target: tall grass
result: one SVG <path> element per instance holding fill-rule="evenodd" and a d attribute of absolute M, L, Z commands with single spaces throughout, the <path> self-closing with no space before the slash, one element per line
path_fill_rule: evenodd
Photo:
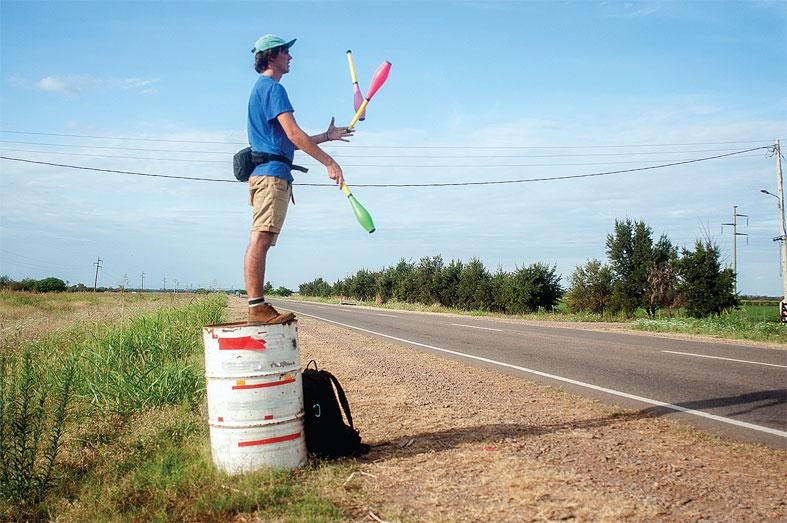
<path fill-rule="evenodd" d="M 71 521 L 219 521 L 246 519 L 289 521 L 336 521 L 346 517 L 340 509 L 320 496 L 314 477 L 341 485 L 353 464 L 313 465 L 300 470 L 284 472 L 265 469 L 237 477 L 229 477 L 213 466 L 204 403 L 202 325 L 221 323 L 227 297 L 211 294 L 186 306 L 165 308 L 118 324 L 91 322 L 13 347 L 3 346 L 0 379 L 0 450 L 4 459 L 0 475 L 0 521 L 30 521 L 52 519 Z"/>
<path fill-rule="evenodd" d="M 0 498 L 13 505 L 34 506 L 43 500 L 50 486 L 57 456 L 64 431 L 68 407 L 73 397 L 73 388 L 77 359 L 72 357 L 54 368 L 46 369 L 34 363 L 32 350 L 26 350 L 21 358 L 16 360 L 6 356 L 0 357 L 0 456 Z"/>
<path fill-rule="evenodd" d="M 762 310 L 758 309 L 754 312 L 745 308 L 731 311 L 716 316 L 697 318 L 678 317 L 662 319 L 637 319 L 631 324 L 635 329 L 648 331 L 682 333 L 708 335 L 734 339 L 744 339 L 777 343 L 787 343 L 787 328 L 778 322 L 778 316 L 766 316 Z M 766 321 L 759 318 L 767 317 Z"/>
<path fill-rule="evenodd" d="M 201 403 L 204 395 L 204 384 L 200 364 L 202 325 L 221 322 L 226 297 L 215 295 L 184 308 L 162 310 L 116 325 L 92 322 L 25 343 L 13 350 L 5 345 L 0 362 L 0 475 L 0 519 L 34 519 L 48 513 L 46 507 L 41 508 L 54 482 L 64 434 L 69 430 L 69 417 L 73 425 L 98 422 L 111 416 L 127 419 L 131 414 L 156 406 L 181 405 L 192 409 Z"/>
<path fill-rule="evenodd" d="M 188 308 L 159 311 L 137 318 L 122 328 L 109 329 L 98 337 L 83 340 L 78 392 L 103 410 L 125 415 L 150 407 L 182 403 L 192 407 L 202 401 L 203 377 L 195 355 L 201 353 L 201 325 L 220 323 L 223 304 L 208 300 L 196 303 Z"/>

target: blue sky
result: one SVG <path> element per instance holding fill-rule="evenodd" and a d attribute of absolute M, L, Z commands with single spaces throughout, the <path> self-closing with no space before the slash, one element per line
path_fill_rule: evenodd
<path fill-rule="evenodd" d="M 488 268 L 509 270 L 536 262 L 555 264 L 566 280 L 576 266 L 591 258 L 604 259 L 604 242 L 617 217 L 642 220 L 678 245 L 691 247 L 695 239 L 708 235 L 720 244 L 727 263 L 732 260 L 732 230 L 719 228 L 731 219 L 733 205 L 750 220 L 740 220 L 738 247 L 739 291 L 754 294 L 781 295 L 776 201 L 758 190 L 776 191 L 775 161 L 766 150 L 669 168 L 590 178 L 502 185 L 429 188 L 366 187 L 362 185 L 493 181 L 564 176 L 640 167 L 712 156 L 772 144 L 775 138 L 787 139 L 787 4 L 783 1 L 731 2 L 16 2 L 3 0 L 1 9 L 0 148 L 3 156 L 88 167 L 231 180 L 231 156 L 245 140 L 245 113 L 249 90 L 255 79 L 250 48 L 262 33 L 296 39 L 291 70 L 283 79 L 302 127 L 312 133 L 323 132 L 332 116 L 345 125 L 352 117 L 352 93 L 345 52 L 352 48 L 362 90 L 382 60 L 393 62 L 390 78 L 374 99 L 352 142 L 326 148 L 343 166 L 348 184 L 374 217 L 378 232 L 368 236 L 356 223 L 344 196 L 336 188 L 298 186 L 279 244 L 270 252 L 267 279 L 291 288 L 320 276 L 332 282 L 364 268 L 376 269 L 405 260 L 440 254 L 446 260 L 480 258 Z M 105 260 L 99 283 L 139 285 L 142 271 L 146 287 L 173 286 L 242 288 L 242 258 L 248 235 L 249 214 L 245 185 L 136 177 L 0 160 L 0 273 L 16 278 L 53 276 L 92 285 L 94 260 Z M 326 171 L 309 158 L 295 157 L 312 169 L 295 183 L 327 183 Z"/>

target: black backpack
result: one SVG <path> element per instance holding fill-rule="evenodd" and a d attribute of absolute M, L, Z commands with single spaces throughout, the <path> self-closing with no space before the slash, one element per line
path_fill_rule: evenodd
<path fill-rule="evenodd" d="M 307 450 L 312 455 L 323 458 L 335 458 L 358 455 L 367 452 L 370 446 L 362 443 L 359 432 L 354 428 L 350 409 L 344 392 L 337 378 L 327 371 L 318 369 L 315 361 L 311 360 L 302 374 L 304 403 L 304 424 Z M 350 425 L 345 424 L 342 414 L 342 409 Z M 314 369 L 308 368 L 314 362 Z"/>

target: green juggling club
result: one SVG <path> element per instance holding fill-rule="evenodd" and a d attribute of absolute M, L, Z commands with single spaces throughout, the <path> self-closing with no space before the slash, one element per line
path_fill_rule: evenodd
<path fill-rule="evenodd" d="M 356 218 L 358 222 L 367 232 L 372 233 L 376 230 L 371 216 L 368 212 L 353 195 L 346 184 L 342 184 L 341 189 L 348 198 Z"/>

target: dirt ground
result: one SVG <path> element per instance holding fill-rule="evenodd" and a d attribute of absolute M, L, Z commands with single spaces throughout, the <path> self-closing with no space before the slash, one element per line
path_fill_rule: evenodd
<path fill-rule="evenodd" d="M 357 460 L 357 469 L 340 485 L 326 485 L 322 494 L 347 509 L 355 521 L 611 521 L 787 521 L 787 452 L 727 440 L 670 420 L 604 404 L 516 377 L 427 354 L 306 317 L 298 319 L 302 365 L 312 359 L 339 378 L 350 400 L 355 424 L 372 450 Z M 232 299 L 232 318 L 241 322 L 246 311 L 243 301 Z"/>

